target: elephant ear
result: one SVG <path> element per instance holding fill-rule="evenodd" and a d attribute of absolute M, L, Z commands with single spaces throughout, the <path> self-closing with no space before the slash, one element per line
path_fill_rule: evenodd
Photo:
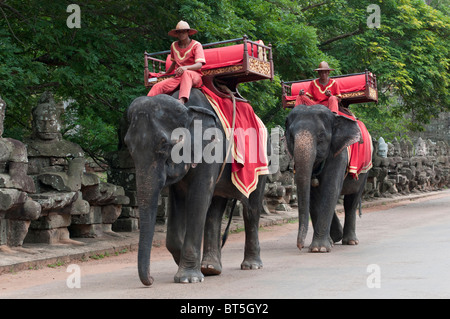
<path fill-rule="evenodd" d="M 215 124 L 219 123 L 218 122 L 218 119 L 215 113 L 208 109 L 200 106 L 189 106 L 188 108 L 188 112 L 190 115 L 190 122 L 191 122 L 196 118 L 202 119 L 202 115 L 206 115 L 212 119 L 213 119 Z"/>
<path fill-rule="evenodd" d="M 331 151 L 335 157 L 339 155 L 345 148 L 355 143 L 360 141 L 362 137 L 359 127 L 356 121 L 348 118 L 344 116 L 335 115 L 331 145 Z"/>
<path fill-rule="evenodd" d="M 216 115 L 213 111 L 201 106 L 188 106 L 188 120 L 187 127 L 190 132 L 191 136 L 191 145 L 193 145 L 192 152 L 192 156 L 194 164 L 202 162 L 202 152 L 207 144 L 211 142 L 210 140 L 204 140 L 203 138 L 197 139 L 197 134 L 201 133 L 200 137 L 203 137 L 205 130 L 214 128 L 218 131 L 214 136 L 220 135 L 219 120 Z M 199 120 L 199 122 L 195 121 Z"/>

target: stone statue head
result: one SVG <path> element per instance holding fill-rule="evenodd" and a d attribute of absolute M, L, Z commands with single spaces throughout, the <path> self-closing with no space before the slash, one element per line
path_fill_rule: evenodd
<path fill-rule="evenodd" d="M 401 156 L 401 147 L 399 142 L 397 138 L 395 137 L 392 144 L 393 144 L 394 157 L 395 156 Z"/>
<path fill-rule="evenodd" d="M 385 158 L 387 157 L 388 149 L 388 145 L 381 136 L 378 141 L 378 153 L 377 151 L 378 156 L 383 157 L 381 158 Z"/>
<path fill-rule="evenodd" d="M 427 153 L 427 149 L 425 141 L 420 137 L 419 137 L 416 142 L 415 147 L 415 155 L 420 156 L 425 156 Z"/>
<path fill-rule="evenodd" d="M 61 130 L 60 109 L 56 105 L 52 95 L 50 92 L 44 92 L 40 98 L 37 106 L 33 109 L 32 113 L 33 117 L 33 137 L 39 139 L 47 141 L 58 140 L 62 139 L 60 131 Z"/>
<path fill-rule="evenodd" d="M 394 155 L 394 145 L 392 143 L 388 142 L 387 143 L 388 147 L 387 156 L 389 157 L 393 157 Z"/>
<path fill-rule="evenodd" d="M 401 152 L 401 156 L 406 158 L 411 156 L 412 144 L 412 143 L 409 139 L 403 138 L 400 140 Z"/>
<path fill-rule="evenodd" d="M 4 121 L 5 115 L 6 103 L 0 98 L 0 138 L 1 138 L 4 131 Z"/>

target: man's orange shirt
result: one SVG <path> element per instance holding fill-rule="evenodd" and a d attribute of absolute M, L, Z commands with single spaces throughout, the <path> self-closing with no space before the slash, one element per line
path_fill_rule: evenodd
<path fill-rule="evenodd" d="M 320 83 L 319 80 L 320 79 L 316 79 L 312 81 L 311 82 L 306 93 L 307 96 L 312 99 L 319 104 L 321 104 L 328 101 L 329 97 L 325 95 L 326 90 L 330 90 L 332 95 L 334 96 L 341 97 L 341 95 L 338 83 L 333 79 L 329 79 L 329 82 L 325 86 Z"/>
<path fill-rule="evenodd" d="M 186 66 L 194 64 L 198 62 L 205 64 L 206 62 L 203 48 L 200 42 L 191 39 L 191 43 L 185 48 L 180 48 L 177 41 L 173 42 L 171 46 L 171 61 L 175 62 L 179 66 Z M 202 74 L 201 69 L 194 71 Z"/>

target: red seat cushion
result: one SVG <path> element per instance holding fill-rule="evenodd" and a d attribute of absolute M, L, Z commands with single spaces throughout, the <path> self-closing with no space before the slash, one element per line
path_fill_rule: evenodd
<path fill-rule="evenodd" d="M 352 75 L 347 77 L 334 78 L 339 85 L 341 94 L 351 92 L 356 92 L 365 90 L 366 81 L 365 78 L 365 74 L 360 74 L 356 75 Z M 311 81 L 306 81 L 304 82 L 293 83 L 291 89 L 291 95 L 296 97 L 299 93 L 301 89 L 307 90 Z"/>

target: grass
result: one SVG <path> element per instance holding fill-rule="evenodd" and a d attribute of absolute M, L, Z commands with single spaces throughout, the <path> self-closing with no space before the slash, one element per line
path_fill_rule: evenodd
<path fill-rule="evenodd" d="M 47 267 L 52 268 L 56 268 L 64 265 L 65 263 L 63 261 L 57 260 L 56 262 L 52 264 L 48 264 Z"/>

